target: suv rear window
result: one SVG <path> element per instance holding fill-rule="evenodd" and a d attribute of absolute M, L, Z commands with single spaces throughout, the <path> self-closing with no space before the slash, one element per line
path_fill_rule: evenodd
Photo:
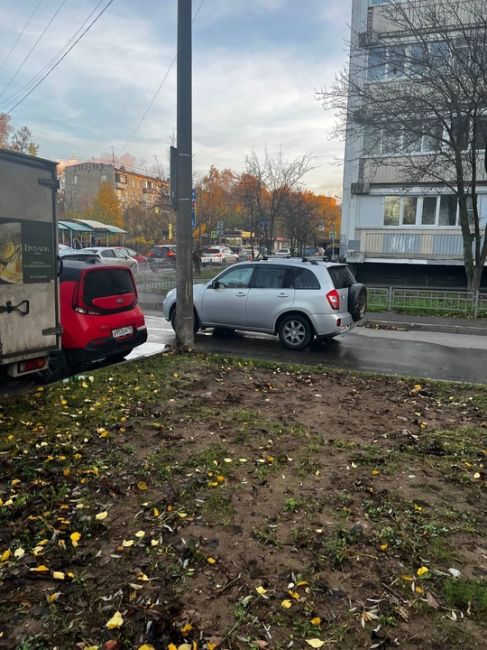
<path fill-rule="evenodd" d="M 348 266 L 335 266 L 333 267 L 329 267 L 328 270 L 334 285 L 336 289 L 348 288 L 353 285 L 356 281 Z"/>
<path fill-rule="evenodd" d="M 111 269 L 107 270 L 103 269 L 102 271 L 95 270 L 86 274 L 83 285 L 84 292 L 83 299 L 86 305 L 90 305 L 94 299 L 129 293 L 135 293 L 135 288 L 130 271 L 127 269 Z"/>
<path fill-rule="evenodd" d="M 320 289 L 320 285 L 318 280 L 312 272 L 307 269 L 301 268 L 293 268 L 294 274 L 294 289 L 298 290 L 311 289 Z"/>

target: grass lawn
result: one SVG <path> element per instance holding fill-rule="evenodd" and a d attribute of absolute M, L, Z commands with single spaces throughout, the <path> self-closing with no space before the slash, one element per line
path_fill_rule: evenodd
<path fill-rule="evenodd" d="M 5 650 L 81 649 L 204 650 L 339 648 L 484 649 L 487 632 L 487 559 L 486 524 L 487 388 L 358 374 L 199 355 L 166 354 L 96 371 L 19 396 L 0 398 L 0 649 Z"/>

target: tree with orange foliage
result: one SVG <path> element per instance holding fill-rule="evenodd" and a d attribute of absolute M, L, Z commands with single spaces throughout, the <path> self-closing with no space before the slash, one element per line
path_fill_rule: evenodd
<path fill-rule="evenodd" d="M 208 174 L 196 185 L 196 226 L 200 232 L 205 229 L 208 233 L 215 229 L 218 221 L 223 221 L 225 227 L 228 228 L 234 227 L 235 215 L 233 192 L 233 188 L 236 181 L 236 175 L 229 169 L 224 169 L 222 172 L 212 165 L 209 170 Z"/>
<path fill-rule="evenodd" d="M 121 206 L 115 191 L 111 184 L 107 182 L 102 182 L 98 192 L 91 205 L 85 213 L 85 218 L 92 219 L 104 223 L 118 227 L 123 228 L 123 220 Z"/>

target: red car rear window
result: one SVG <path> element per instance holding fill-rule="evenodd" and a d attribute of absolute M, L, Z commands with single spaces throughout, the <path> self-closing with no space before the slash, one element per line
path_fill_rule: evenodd
<path fill-rule="evenodd" d="M 131 273 L 128 269 L 101 269 L 93 270 L 86 274 L 83 286 L 83 299 L 86 305 L 91 305 L 93 300 L 118 295 L 132 293 L 136 294 L 136 291 Z"/>

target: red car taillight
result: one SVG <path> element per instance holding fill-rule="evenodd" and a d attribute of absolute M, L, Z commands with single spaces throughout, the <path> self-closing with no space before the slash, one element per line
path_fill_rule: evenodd
<path fill-rule="evenodd" d="M 333 310 L 338 310 L 340 305 L 340 299 L 338 291 L 335 289 L 333 289 L 326 294 L 326 297 L 330 305 Z"/>

